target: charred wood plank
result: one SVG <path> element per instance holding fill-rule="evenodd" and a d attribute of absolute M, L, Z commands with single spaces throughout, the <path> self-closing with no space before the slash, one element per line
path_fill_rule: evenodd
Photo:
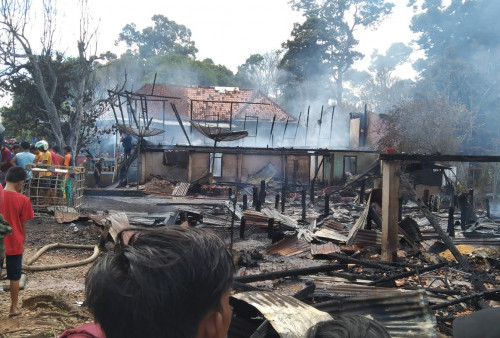
<path fill-rule="evenodd" d="M 363 266 L 365 266 L 382 270 L 387 271 L 393 271 L 399 268 L 395 267 L 381 263 L 365 260 L 353 258 L 342 254 L 336 253 L 331 253 L 327 255 L 327 256 L 345 263 L 351 263 Z"/>
<path fill-rule="evenodd" d="M 483 298 L 487 296 L 493 295 L 499 293 L 500 293 L 500 288 L 499 288 L 491 290 L 482 292 L 481 292 L 466 296 L 450 301 L 438 304 L 431 306 L 431 309 L 435 310 L 447 307 L 456 304 L 471 300 L 475 300 Z"/>
<path fill-rule="evenodd" d="M 368 283 L 368 286 L 372 286 L 380 284 L 386 284 L 384 283 L 395 281 L 393 280 L 404 278 L 417 274 L 434 270 L 439 269 L 443 267 L 448 265 L 448 263 L 444 262 L 446 263 L 441 263 L 425 267 L 416 268 L 409 271 L 404 272 L 400 273 L 390 276 L 385 277 L 370 283 Z"/>
<path fill-rule="evenodd" d="M 311 274 L 322 273 L 330 272 L 334 270 L 339 270 L 345 268 L 345 264 L 333 264 L 331 265 L 327 265 L 296 269 L 280 271 L 276 271 L 262 274 L 243 276 L 239 276 L 234 278 L 235 282 L 246 283 L 250 283 L 259 281 L 279 279 L 285 277 L 291 277 Z"/>
<path fill-rule="evenodd" d="M 420 210 L 425 216 L 436 231 L 441 239 L 453 255 L 462 268 L 467 272 L 471 273 L 471 281 L 475 289 L 482 292 L 486 291 L 484 284 L 480 281 L 468 260 L 461 254 L 453 243 L 450 238 L 438 223 L 432 213 L 423 205 L 422 201 L 418 198 L 416 193 L 413 187 L 406 176 L 400 173 L 399 175 L 401 181 L 406 188 L 408 192 L 412 195 Z M 480 304 L 481 307 L 485 306 L 485 304 Z"/>

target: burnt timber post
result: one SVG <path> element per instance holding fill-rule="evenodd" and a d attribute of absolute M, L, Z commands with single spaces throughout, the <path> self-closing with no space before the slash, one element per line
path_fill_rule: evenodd
<path fill-rule="evenodd" d="M 325 197 L 324 211 L 324 215 L 326 218 L 329 214 L 329 199 L 330 195 L 328 194 L 326 194 Z"/>
<path fill-rule="evenodd" d="M 304 220 L 306 219 L 306 198 L 307 192 L 304 188 L 301 193 L 302 201 L 301 199 L 302 209 L 302 215 L 301 219 Z"/>
<path fill-rule="evenodd" d="M 381 258 L 385 261 L 392 261 L 396 255 L 398 246 L 398 218 L 399 202 L 398 200 L 400 180 L 396 173 L 400 170 L 400 161 L 392 161 L 382 160 L 382 173 L 383 177 L 382 190 L 382 253 Z"/>
<path fill-rule="evenodd" d="M 243 210 L 249 209 L 248 208 L 248 198 L 246 194 L 244 194 L 243 197 Z"/>
<path fill-rule="evenodd" d="M 285 202 L 286 194 L 286 186 L 284 185 L 282 186 L 281 201 L 281 212 L 284 213 L 285 209 L 285 204 L 286 200 Z"/>

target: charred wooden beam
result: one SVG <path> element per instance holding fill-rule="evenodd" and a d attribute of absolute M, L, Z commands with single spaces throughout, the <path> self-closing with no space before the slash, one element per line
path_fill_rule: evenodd
<path fill-rule="evenodd" d="M 406 154 L 398 153 L 388 154 L 384 153 L 379 155 L 379 160 L 398 161 L 426 161 L 431 162 L 435 161 L 452 162 L 500 162 L 500 156 L 487 156 L 465 155 L 435 155 L 413 154 Z"/>
<path fill-rule="evenodd" d="M 481 292 L 466 296 L 457 299 L 442 303 L 431 306 L 431 309 L 435 310 L 447 307 L 456 304 L 461 303 L 467 301 L 480 299 L 492 295 L 499 293 L 500 293 L 500 288 Z"/>
<path fill-rule="evenodd" d="M 342 254 L 336 253 L 331 253 L 327 255 L 327 256 L 335 259 L 340 261 L 340 262 L 357 264 L 357 265 L 375 268 L 386 271 L 394 271 L 399 268 L 372 261 L 360 259 L 353 258 Z"/>
<path fill-rule="evenodd" d="M 405 278 L 413 275 L 425 272 L 436 270 L 448 265 L 448 263 L 440 263 L 438 264 L 437 264 L 425 267 L 421 267 L 413 269 L 409 271 L 404 272 L 382 278 L 373 282 L 368 283 L 369 286 L 372 286 L 380 284 L 384 284 L 388 282 L 391 282 L 397 279 Z"/>
<path fill-rule="evenodd" d="M 331 265 L 327 265 L 311 267 L 298 269 L 294 269 L 281 271 L 277 271 L 261 274 L 256 275 L 240 276 L 234 278 L 235 282 L 245 283 L 249 283 L 267 280 L 273 280 L 286 277 L 291 277 L 311 274 L 324 273 L 345 268 L 345 264 L 335 264 Z"/>

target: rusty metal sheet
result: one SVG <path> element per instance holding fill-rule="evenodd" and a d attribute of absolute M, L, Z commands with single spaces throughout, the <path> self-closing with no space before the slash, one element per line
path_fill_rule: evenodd
<path fill-rule="evenodd" d="M 388 294 L 406 292 L 411 292 L 411 291 L 399 288 L 389 288 L 372 286 L 350 283 L 332 283 L 333 278 L 329 276 L 316 276 L 302 276 L 298 279 L 305 280 L 314 280 L 314 284 L 316 285 L 315 295 L 327 294 L 331 296 L 337 296 L 342 297 L 351 296 L 349 297 L 367 295 Z"/>
<path fill-rule="evenodd" d="M 74 221 L 79 219 L 80 218 L 80 214 L 78 213 L 69 212 L 65 212 L 57 210 L 55 210 L 54 213 L 56 220 L 59 223 L 66 223 Z"/>
<path fill-rule="evenodd" d="M 326 227 L 322 227 L 322 228 L 315 232 L 314 235 L 315 237 L 331 239 L 336 241 L 345 243 L 347 240 L 347 236 L 344 234 L 339 233 L 339 231 Z M 346 230 L 345 233 L 347 233 Z"/>
<path fill-rule="evenodd" d="M 312 255 L 326 255 L 332 253 L 340 252 L 341 250 L 340 246 L 337 245 L 330 242 L 323 244 L 311 244 L 311 251 Z"/>
<path fill-rule="evenodd" d="M 376 295 L 368 294 L 363 296 L 342 298 L 315 304 L 315 307 L 332 315 L 364 315 L 374 319 L 384 326 L 392 337 L 436 337 L 436 320 L 433 312 L 428 305 L 427 297 L 424 290 L 417 290 L 415 291 L 385 293 Z"/>
<path fill-rule="evenodd" d="M 295 255 L 309 251 L 311 247 L 310 243 L 303 239 L 299 239 L 296 234 L 285 238 L 280 241 L 273 244 L 267 249 L 267 253 L 272 254 L 278 254 L 284 256 L 290 256 Z"/>
<path fill-rule="evenodd" d="M 250 304 L 263 314 L 265 318 L 269 321 L 280 337 L 289 338 L 295 338 L 304 337 L 308 329 L 312 326 L 323 321 L 331 320 L 332 318 L 328 313 L 318 310 L 292 297 L 273 292 L 261 291 L 254 291 L 250 292 L 244 292 L 233 295 L 232 297 Z"/>
<path fill-rule="evenodd" d="M 104 225 L 106 221 L 110 221 L 110 226 L 109 233 L 112 237 L 116 243 L 118 233 L 125 229 L 130 229 L 134 227 L 130 225 L 126 213 L 122 212 L 110 212 L 102 221 L 101 219 L 101 224 Z M 132 233 L 128 232 L 123 235 L 123 240 L 127 243 Z"/>
<path fill-rule="evenodd" d="M 297 220 L 294 219 L 288 216 L 282 214 L 278 211 L 276 209 L 266 208 L 262 208 L 262 213 L 270 218 L 277 220 L 282 224 L 290 227 L 296 229 L 299 227 Z"/>
<path fill-rule="evenodd" d="M 184 182 L 180 182 L 176 184 L 172 193 L 173 196 L 186 196 L 187 193 L 190 187 L 190 183 Z"/>

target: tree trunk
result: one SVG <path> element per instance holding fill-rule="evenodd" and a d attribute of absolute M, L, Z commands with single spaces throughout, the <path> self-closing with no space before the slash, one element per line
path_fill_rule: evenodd
<path fill-rule="evenodd" d="M 53 134 L 56 139 L 56 142 L 61 148 L 64 142 L 61 125 L 58 113 L 54 103 L 52 99 L 47 91 L 42 74 L 40 69 L 40 65 L 38 61 L 34 55 L 33 55 L 27 50 L 30 62 L 33 68 L 33 72 L 32 74 L 39 94 L 45 106 L 46 112 Z"/>

